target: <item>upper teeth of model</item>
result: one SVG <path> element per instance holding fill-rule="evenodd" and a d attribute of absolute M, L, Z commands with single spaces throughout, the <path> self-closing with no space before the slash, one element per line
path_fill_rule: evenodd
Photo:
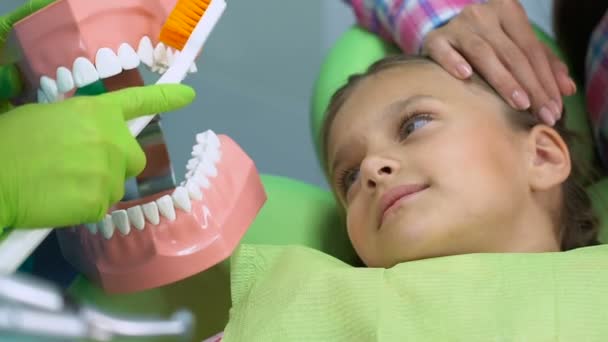
<path fill-rule="evenodd" d="M 39 88 L 37 92 L 38 102 L 43 103 L 55 102 L 63 100 L 64 94 L 76 88 L 82 88 L 99 80 L 108 78 L 118 75 L 124 70 L 130 70 L 138 68 L 141 62 L 154 72 L 162 74 L 172 65 L 179 54 L 179 51 L 174 50 L 160 42 L 154 47 L 152 41 L 148 36 L 143 36 L 140 41 L 137 50 L 127 43 L 122 43 L 116 51 L 106 47 L 99 49 L 96 54 L 95 62 L 83 57 L 76 58 L 71 66 L 60 66 L 57 70 L 55 75 L 49 75 L 41 76 Z M 197 72 L 196 64 L 194 62 L 188 72 Z"/>
<path fill-rule="evenodd" d="M 84 225 L 92 234 L 100 233 L 106 239 L 110 239 L 117 231 L 123 235 L 128 235 L 133 229 L 144 230 L 146 224 L 158 225 L 162 216 L 170 222 L 175 221 L 179 212 L 191 213 L 192 209 L 192 201 L 203 201 L 205 190 L 212 186 L 210 180 L 218 175 L 217 165 L 221 158 L 214 162 L 209 158 L 208 154 L 220 156 L 221 143 L 214 131 L 209 130 L 197 136 L 197 143 L 193 147 L 193 152 L 201 147 L 209 153 L 198 154 L 188 161 L 187 168 L 186 180 L 171 193 L 150 202 L 125 209 L 116 210 L 110 213 L 100 222 Z"/>

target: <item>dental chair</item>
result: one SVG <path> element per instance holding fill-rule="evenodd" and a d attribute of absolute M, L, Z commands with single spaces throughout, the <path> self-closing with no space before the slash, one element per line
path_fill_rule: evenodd
<path fill-rule="evenodd" d="M 317 188 L 292 179 L 271 175 L 262 175 L 262 180 L 267 196 L 267 202 L 241 242 L 252 244 L 273 244 L 277 245 L 298 244 L 317 249 L 351 264 L 357 263 L 357 258 L 350 244 L 334 198 L 328 190 Z M 167 315 L 181 308 L 188 308 L 194 313 L 196 320 L 196 342 L 223 330 L 227 322 L 230 305 L 230 275 L 229 260 L 210 269 L 177 283 L 133 294 L 108 294 L 81 275 L 71 286 L 69 292 L 78 299 L 106 310 L 127 314 L 151 314 Z M 311 104 L 311 129 L 317 153 L 320 147 L 319 136 L 325 110 L 333 92 L 344 83 L 350 74 L 364 71 L 373 62 L 387 55 L 399 53 L 396 47 L 357 27 L 353 27 L 343 34 L 327 55 L 314 88 Z M 582 138 L 575 148 L 577 158 L 581 159 L 586 168 L 590 170 L 598 165 L 584 107 L 583 97 L 580 93 L 564 100 L 567 116 L 567 126 L 577 132 Z M 599 176 L 585 181 L 602 223 L 601 242 L 608 243 L 608 235 L 606 203 L 608 198 L 608 177 Z M 556 46 L 549 36 L 536 29 L 538 36 L 556 52 Z M 518 315 L 517 308 L 498 308 L 504 317 Z M 544 308 L 538 307 L 538 314 L 543 315 Z"/>

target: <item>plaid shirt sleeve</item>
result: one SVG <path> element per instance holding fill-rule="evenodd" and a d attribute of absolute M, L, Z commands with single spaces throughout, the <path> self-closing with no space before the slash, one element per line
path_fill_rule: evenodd
<path fill-rule="evenodd" d="M 604 166 L 608 168 L 608 12 L 606 12 L 600 22 L 593 31 L 587 51 L 586 64 L 586 78 L 585 91 L 587 107 L 597 147 Z"/>
<path fill-rule="evenodd" d="M 412 54 L 419 52 L 424 38 L 428 32 L 443 25 L 460 12 L 467 5 L 486 2 L 488 0 L 343 0 L 353 8 L 358 24 L 388 40 L 396 42 L 405 53 Z"/>

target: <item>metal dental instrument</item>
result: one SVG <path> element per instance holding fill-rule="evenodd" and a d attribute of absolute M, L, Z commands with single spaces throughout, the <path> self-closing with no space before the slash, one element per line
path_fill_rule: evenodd
<path fill-rule="evenodd" d="M 168 319 L 157 319 L 115 315 L 100 311 L 90 306 L 80 305 L 72 300 L 52 284 L 30 276 L 20 275 L 0 276 L 0 341 L 8 341 L 21 340 L 27 337 L 29 341 L 80 341 L 84 339 L 88 341 L 112 341 L 118 338 L 122 341 L 128 341 L 128 338 L 146 338 L 146 341 L 152 341 L 156 338 L 162 338 L 164 342 L 169 338 L 173 341 L 191 341 L 193 337 L 194 320 L 193 316 L 189 311 L 183 310 L 177 311 Z"/>

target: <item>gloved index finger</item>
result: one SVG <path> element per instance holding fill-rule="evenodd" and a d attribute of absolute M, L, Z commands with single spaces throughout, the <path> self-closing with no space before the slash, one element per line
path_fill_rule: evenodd
<path fill-rule="evenodd" d="M 126 121 L 142 116 L 177 110 L 190 104 L 195 98 L 195 91 L 190 87 L 179 84 L 162 84 L 128 88 L 104 94 L 97 97 L 98 100 L 111 103 L 122 108 L 123 116 Z"/>

